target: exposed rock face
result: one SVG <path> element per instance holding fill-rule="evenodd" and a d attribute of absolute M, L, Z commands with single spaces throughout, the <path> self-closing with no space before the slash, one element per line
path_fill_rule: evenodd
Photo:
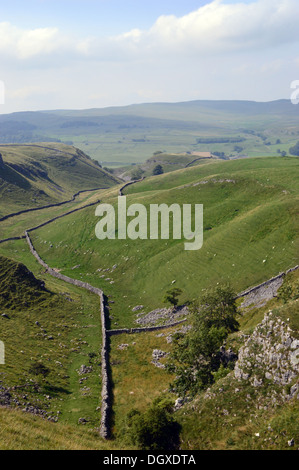
<path fill-rule="evenodd" d="M 151 362 L 157 367 L 160 368 L 165 369 L 165 365 L 159 361 L 163 358 L 169 355 L 165 352 L 157 349 L 154 350 L 153 349 L 152 358 L 153 358 Z"/>
<path fill-rule="evenodd" d="M 164 308 L 156 309 L 146 314 L 141 313 L 137 314 L 138 318 L 135 322 L 143 326 L 157 325 L 162 323 L 166 325 L 171 324 L 182 319 L 182 318 L 187 316 L 189 313 L 187 306 L 180 306 L 175 309 L 171 308 Z"/>
<path fill-rule="evenodd" d="M 262 306 L 269 300 L 276 296 L 279 289 L 283 283 L 284 275 L 280 275 L 259 286 L 253 290 L 243 297 L 243 301 L 240 308 L 246 308 L 252 306 Z"/>
<path fill-rule="evenodd" d="M 81 365 L 80 369 L 77 370 L 77 373 L 80 375 L 82 375 L 86 374 L 91 373 L 93 369 L 92 366 Z"/>
<path fill-rule="evenodd" d="M 299 388 L 297 381 L 299 369 L 299 341 L 292 336 L 292 331 L 287 324 L 279 318 L 274 317 L 270 311 L 256 328 L 251 336 L 246 341 L 244 346 L 240 349 L 238 360 L 235 367 L 234 373 L 236 378 L 240 381 L 250 381 L 253 387 L 257 387 L 261 386 L 268 381 L 271 383 L 281 387 L 283 396 L 292 398 L 298 395 Z M 285 387 L 290 385 L 289 394 L 286 396 Z"/>

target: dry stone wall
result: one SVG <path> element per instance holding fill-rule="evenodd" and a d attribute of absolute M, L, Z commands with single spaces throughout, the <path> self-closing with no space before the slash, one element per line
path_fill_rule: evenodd
<path fill-rule="evenodd" d="M 17 237 L 13 237 L 0 240 L 0 244 L 6 242 L 11 241 L 24 239 L 26 238 L 25 235 L 23 236 Z"/>
<path fill-rule="evenodd" d="M 100 201 L 96 201 L 98 202 L 90 203 L 88 204 L 78 208 L 76 208 L 63 214 L 50 219 L 45 222 L 27 230 L 27 233 L 36 230 L 49 224 L 56 220 L 76 212 L 98 204 L 99 204 Z M 0 240 L 0 244 L 5 242 L 10 241 L 25 239 L 27 235 L 22 235 L 24 236 L 14 237 L 8 238 Z M 0 221 L 1 223 L 1 218 Z"/>
<path fill-rule="evenodd" d="M 285 272 L 283 272 L 272 278 L 258 285 L 248 289 L 244 291 L 237 295 L 236 299 L 243 298 L 242 307 L 247 307 L 252 304 L 256 305 L 260 302 L 264 300 L 268 300 L 272 298 L 276 295 L 277 291 L 282 284 L 285 276 L 290 273 L 298 269 L 299 265 L 289 269 Z"/>
<path fill-rule="evenodd" d="M 34 247 L 28 232 L 27 230 L 25 234 L 28 245 L 32 254 L 37 260 L 47 271 L 50 275 L 63 281 L 82 288 L 86 289 L 100 297 L 100 308 L 102 332 L 102 348 L 101 352 L 102 364 L 102 382 L 101 405 L 101 411 L 100 434 L 105 440 L 110 436 L 109 426 L 109 420 L 111 408 L 111 402 L 110 395 L 111 391 L 109 375 L 109 352 L 108 337 L 106 327 L 105 300 L 104 295 L 102 290 L 80 280 L 73 279 L 58 272 L 49 267 L 45 261 L 38 254 Z"/>
<path fill-rule="evenodd" d="M 146 332 L 156 331 L 165 329 L 179 325 L 187 321 L 187 319 L 183 319 L 183 320 L 177 322 L 171 323 L 164 325 L 149 327 L 139 328 L 123 329 L 119 329 L 107 330 L 107 335 L 110 336 L 114 336 L 124 334 L 132 334 Z"/>
<path fill-rule="evenodd" d="M 136 183 L 139 182 L 143 181 L 144 179 L 144 177 L 143 177 L 139 180 L 131 181 L 122 186 L 119 190 L 119 196 L 123 196 L 123 191 L 126 187 Z"/>
<path fill-rule="evenodd" d="M 0 222 L 19 215 L 26 213 L 34 212 L 40 210 L 56 207 L 60 207 L 61 206 L 75 201 L 76 197 L 85 192 L 90 192 L 102 189 L 103 188 L 94 188 L 96 189 L 84 190 L 80 191 L 74 194 L 70 200 L 65 201 L 58 203 L 51 204 L 39 207 L 28 209 L 26 209 L 6 215 L 0 218 Z"/>

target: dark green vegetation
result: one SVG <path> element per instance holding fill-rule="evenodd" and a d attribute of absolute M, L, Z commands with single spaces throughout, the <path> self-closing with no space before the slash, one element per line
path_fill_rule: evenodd
<path fill-rule="evenodd" d="M 295 396 L 293 400 L 282 400 L 278 395 L 279 387 L 267 380 L 259 387 L 254 386 L 248 381 L 237 381 L 232 371 L 223 378 L 219 377 L 218 381 L 205 392 L 198 394 L 194 400 L 185 406 L 176 414 L 176 418 L 182 426 L 183 430 L 181 434 L 182 448 L 189 449 L 250 450 L 291 450 L 296 449 L 299 438 L 299 403 Z M 264 306 L 259 308 L 253 306 L 239 318 L 240 326 L 240 331 L 229 335 L 227 342 L 227 349 L 230 345 L 236 353 L 243 344 L 243 335 L 251 335 L 255 327 L 262 321 L 264 314 L 271 309 L 274 318 L 281 319 L 291 327 L 293 336 L 298 339 L 299 325 L 299 307 L 295 296 L 291 296 L 284 303 L 278 294 L 278 298 L 273 299 Z M 283 291 L 286 285 L 291 286 L 293 291 L 297 291 L 299 284 L 299 273 L 297 272 L 288 275 L 279 291 L 279 295 Z M 290 386 L 286 385 L 283 390 L 285 394 L 289 394 Z M 295 447 L 290 447 L 288 443 L 293 439 Z"/>
<path fill-rule="evenodd" d="M 190 306 L 191 315 L 192 329 L 187 335 L 179 334 L 175 336 L 174 346 L 169 365 L 168 366 L 170 371 L 175 374 L 175 378 L 172 389 L 181 396 L 188 394 L 195 396 L 199 390 L 203 390 L 214 382 L 214 377 L 219 375 L 219 370 L 222 364 L 222 373 L 225 368 L 221 358 L 220 349 L 227 339 L 228 335 L 238 330 L 239 324 L 237 320 L 238 313 L 235 298 L 236 294 L 228 287 L 219 287 L 204 294 L 201 298 Z"/>
<path fill-rule="evenodd" d="M 1 290 L 0 295 L 0 308 L 9 309 L 13 310 L 28 307 L 30 307 L 38 302 L 44 301 L 49 298 L 49 292 L 47 292 L 44 286 L 44 282 L 37 280 L 31 272 L 22 264 L 17 264 L 13 261 L 0 256 L 0 264 L 1 268 L 0 275 Z"/>
<path fill-rule="evenodd" d="M 107 188 L 117 183 L 117 179 L 100 168 L 100 166 L 81 151 L 67 145 L 46 143 L 37 145 L 0 145 L 0 152 L 2 156 L 0 160 L 0 197 L 6 202 L 0 206 L 0 216 L 14 211 L 51 204 L 68 200 L 76 193 L 81 190 Z"/>
<path fill-rule="evenodd" d="M 70 110 L 16 113 L 0 116 L 0 142 L 7 143 L 39 142 L 52 140 L 67 143 L 71 143 L 96 159 L 105 166 L 118 167 L 133 163 L 142 163 L 157 151 L 168 153 L 182 153 L 198 151 L 222 152 L 226 155 L 247 155 L 251 156 L 276 154 L 278 149 L 287 152 L 298 140 L 298 119 L 299 107 L 291 104 L 287 99 L 266 103 L 260 103 L 248 101 L 195 101 L 179 103 L 164 103 L 144 104 L 120 107 L 74 111 Z"/>
<path fill-rule="evenodd" d="M 290 154 L 292 155 L 299 156 L 299 141 L 294 145 L 296 146 L 291 147 L 289 150 Z"/>
<path fill-rule="evenodd" d="M 163 174 L 164 172 L 163 168 L 159 163 L 158 166 L 157 164 L 153 170 L 153 174 L 154 176 L 156 175 Z"/>
<path fill-rule="evenodd" d="M 182 293 L 182 290 L 179 288 L 173 288 L 169 290 L 168 290 L 165 295 L 163 301 L 165 303 L 171 304 L 174 308 L 175 307 L 178 305 L 179 301 L 179 297 Z"/>
<path fill-rule="evenodd" d="M 170 400 L 158 398 L 159 399 L 154 400 L 151 406 L 143 413 L 138 410 L 132 410 L 127 417 L 127 427 L 126 432 L 130 441 L 140 449 L 147 450 L 174 451 L 179 449 L 179 441 L 180 426 L 175 420 L 173 416 L 173 404 Z"/>

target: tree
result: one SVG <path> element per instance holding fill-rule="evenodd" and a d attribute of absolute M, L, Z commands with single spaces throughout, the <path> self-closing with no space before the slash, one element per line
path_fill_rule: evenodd
<path fill-rule="evenodd" d="M 144 413 L 134 409 L 127 415 L 127 433 L 132 443 L 140 449 L 145 450 L 172 451 L 179 448 L 179 439 L 180 425 L 173 419 L 173 405 L 168 399 L 158 398 L 153 403 Z"/>
<path fill-rule="evenodd" d="M 158 165 L 157 164 L 153 170 L 152 174 L 155 175 L 159 175 L 164 173 L 163 167 L 159 164 Z"/>
<path fill-rule="evenodd" d="M 299 141 L 294 145 L 296 146 L 294 146 L 289 149 L 289 153 L 292 155 L 299 156 Z"/>
<path fill-rule="evenodd" d="M 184 395 L 187 393 L 194 395 L 214 382 L 215 378 L 215 374 L 219 369 L 221 365 L 221 358 L 220 349 L 230 332 L 237 331 L 239 325 L 236 318 L 238 313 L 234 292 L 228 287 L 218 287 L 206 293 L 200 300 L 193 303 L 191 307 L 192 323 L 192 329 L 186 335 L 178 334 L 174 336 L 174 346 L 170 361 L 167 366 L 169 371 L 175 374 L 176 377 L 172 385 L 173 390 L 178 393 Z"/>
<path fill-rule="evenodd" d="M 142 176 L 144 172 L 141 168 L 138 168 L 134 169 L 131 173 L 131 175 L 133 180 L 137 180 L 141 179 Z"/>
<path fill-rule="evenodd" d="M 182 294 L 182 290 L 179 288 L 173 288 L 169 290 L 167 290 L 163 300 L 164 303 L 170 303 L 173 307 L 174 309 L 178 304 L 178 297 Z"/>

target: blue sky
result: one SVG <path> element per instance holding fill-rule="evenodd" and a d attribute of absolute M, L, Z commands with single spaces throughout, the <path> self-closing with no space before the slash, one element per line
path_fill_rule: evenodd
<path fill-rule="evenodd" d="M 185 101 L 195 99 L 251 99 L 261 101 L 290 97 L 290 83 L 299 78 L 299 29 L 297 25 L 299 14 L 299 4 L 298 0 L 85 0 L 0 0 L 0 80 L 5 86 L 5 104 L 0 104 L 0 113 L 24 110 L 63 108 L 84 108 L 122 105 L 140 102 L 167 101 Z"/>
<path fill-rule="evenodd" d="M 160 15 L 172 15 L 181 16 L 189 13 L 210 2 L 206 0 L 95 0 L 18 0 L 14 1 L 0 0 L 0 14 L 2 18 L 21 27 L 36 27 L 54 25 L 70 31 L 77 27 L 83 32 L 109 34 L 117 34 L 137 27 L 142 28 L 150 27 Z M 226 3 L 237 3 L 237 0 L 231 0 Z M 248 0 L 243 3 L 251 3 Z"/>

